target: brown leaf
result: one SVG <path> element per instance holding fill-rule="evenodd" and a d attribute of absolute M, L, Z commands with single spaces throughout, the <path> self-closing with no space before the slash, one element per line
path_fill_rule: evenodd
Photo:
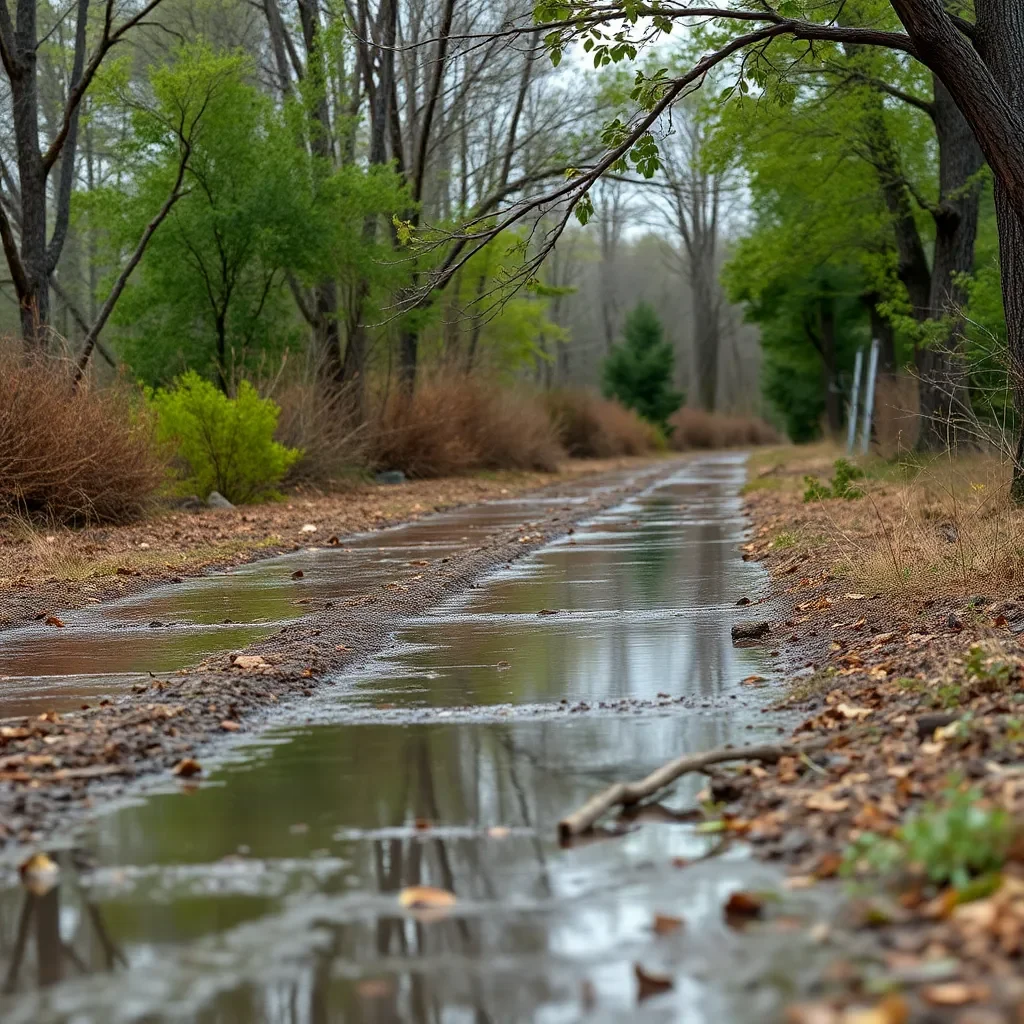
<path fill-rule="evenodd" d="M 184 778 L 188 778 L 201 773 L 202 768 L 199 762 L 193 758 L 183 758 L 172 770 L 172 774 Z"/>
<path fill-rule="evenodd" d="M 19 874 L 23 884 L 34 896 L 41 897 L 54 888 L 59 878 L 59 867 L 45 852 L 35 852 L 19 865 Z"/>
<path fill-rule="evenodd" d="M 786 1024 L 839 1024 L 840 1019 L 836 1011 L 830 1004 L 822 1002 L 793 1004 L 786 1008 L 785 1017 Z"/>
<path fill-rule="evenodd" d="M 638 984 L 638 1002 L 670 990 L 675 986 L 671 975 L 655 973 L 645 970 L 640 964 L 634 964 L 634 971 Z"/>
<path fill-rule="evenodd" d="M 454 894 L 446 890 L 429 886 L 413 886 L 401 890 L 399 897 L 399 903 L 405 909 L 416 912 L 419 919 L 428 923 L 446 917 L 451 908 L 456 904 L 457 900 Z"/>
<path fill-rule="evenodd" d="M 48 615 L 45 620 L 45 624 L 57 628 L 64 628 L 65 623 L 55 615 Z"/>
<path fill-rule="evenodd" d="M 845 1012 L 841 1019 L 843 1024 L 906 1024 L 910 1017 L 910 1011 L 905 999 L 897 993 L 892 993 L 883 998 L 875 1007 L 864 1009 L 852 1009 Z"/>
<path fill-rule="evenodd" d="M 674 916 L 661 914 L 660 913 L 655 915 L 652 927 L 656 935 L 663 936 L 673 934 L 681 930 L 684 923 L 682 919 Z"/>
<path fill-rule="evenodd" d="M 303 578 L 305 574 L 303 570 L 297 570 L 290 574 L 292 579 L 299 579 Z"/>
<path fill-rule="evenodd" d="M 841 813 L 849 808 L 849 800 L 836 798 L 825 791 L 813 793 L 807 800 L 804 806 L 809 810 L 820 811 L 826 813 Z"/>
<path fill-rule="evenodd" d="M 993 626 L 998 628 L 1002 628 L 1008 626 L 1008 621 L 1007 617 L 1003 614 L 999 614 L 993 621 Z"/>
<path fill-rule="evenodd" d="M 766 681 L 765 677 L 755 674 L 748 676 L 741 680 L 741 685 L 755 685 Z"/>
<path fill-rule="evenodd" d="M 848 720 L 860 721 L 868 717 L 873 713 L 871 708 L 860 707 L 844 703 L 840 703 L 836 709 L 838 713 Z"/>
<path fill-rule="evenodd" d="M 219 727 L 224 731 L 231 732 L 235 732 L 239 731 L 241 727 L 239 723 L 231 720 L 222 720 Z"/>
<path fill-rule="evenodd" d="M 986 998 L 988 990 L 982 985 L 971 985 L 961 982 L 948 982 L 927 986 L 921 990 L 921 995 L 927 1003 L 937 1006 L 960 1006 Z"/>
<path fill-rule="evenodd" d="M 842 856 L 832 850 L 823 854 L 814 870 L 815 877 L 819 879 L 825 879 L 834 877 L 838 872 L 843 860 Z"/>
<path fill-rule="evenodd" d="M 763 911 L 764 901 L 757 894 L 741 890 L 737 890 L 730 895 L 724 906 L 724 913 L 727 919 L 750 919 L 760 917 Z"/>
<path fill-rule="evenodd" d="M 258 655 L 237 655 L 232 662 L 232 666 L 247 671 L 268 666 L 268 664 L 262 656 Z"/>

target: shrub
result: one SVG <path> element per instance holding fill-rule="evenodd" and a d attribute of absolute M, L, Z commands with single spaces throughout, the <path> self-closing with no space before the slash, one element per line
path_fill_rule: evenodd
<path fill-rule="evenodd" d="M 806 503 L 834 498 L 853 500 L 863 497 L 865 493 L 862 488 L 854 485 L 853 481 L 863 479 L 864 472 L 844 458 L 835 459 L 833 467 L 833 476 L 829 485 L 810 475 L 804 477 L 805 489 L 802 501 Z"/>
<path fill-rule="evenodd" d="M 861 874 L 891 875 L 906 867 L 921 874 L 935 885 L 952 885 L 958 889 L 966 889 L 977 876 L 998 870 L 1006 859 L 1013 837 L 1012 823 L 1008 814 L 1001 809 L 987 806 L 976 789 L 963 790 L 953 784 L 943 793 L 938 801 L 928 803 L 901 826 L 892 837 L 883 837 L 871 832 L 864 833 L 847 851 L 842 872 L 849 877 Z"/>
<path fill-rule="evenodd" d="M 754 417 L 729 416 L 688 407 L 677 410 L 669 419 L 670 443 L 675 450 L 710 449 L 754 446 L 778 443 L 779 435 L 771 425 Z"/>
<path fill-rule="evenodd" d="M 118 386 L 96 391 L 84 385 L 73 393 L 73 366 L 53 359 L 24 359 L 17 352 L 0 349 L 0 512 L 69 525 L 84 522 L 122 522 L 140 516 L 165 478 L 165 468 L 154 445 L 151 422 L 126 387 Z"/>
<path fill-rule="evenodd" d="M 301 457 L 301 452 L 273 440 L 280 410 L 272 400 L 260 397 L 248 381 L 240 381 L 235 398 L 230 398 L 192 370 L 177 379 L 174 387 L 168 390 L 160 389 L 151 395 L 151 403 L 157 415 L 157 437 L 173 446 L 181 469 L 183 490 L 204 496 L 215 489 L 233 503 L 249 502 L 270 496 L 287 471 Z"/>
<path fill-rule="evenodd" d="M 605 458 L 630 455 L 640 455 L 665 445 L 664 437 L 650 424 L 618 402 L 583 389 L 562 389 L 546 393 L 545 400 L 548 412 L 563 446 L 571 456 L 579 458 Z"/>
<path fill-rule="evenodd" d="M 509 469 L 555 471 L 564 453 L 541 399 L 527 392 L 504 389 L 494 382 L 460 374 L 444 374 L 420 382 L 411 397 L 400 393 L 392 394 L 370 426 L 369 453 L 372 464 L 379 468 L 400 469 L 412 477 L 433 477 L 484 469 Z"/>
<path fill-rule="evenodd" d="M 603 364 L 603 390 L 606 397 L 617 399 L 666 433 L 668 419 L 680 406 L 684 396 L 672 388 L 674 353 L 672 347 L 663 337 L 663 328 L 653 309 L 645 303 L 639 303 L 626 319 L 622 344 L 614 346 Z"/>

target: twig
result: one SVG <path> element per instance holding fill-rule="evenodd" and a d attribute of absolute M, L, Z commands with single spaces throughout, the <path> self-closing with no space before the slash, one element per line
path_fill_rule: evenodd
<path fill-rule="evenodd" d="M 630 806 L 662 789 L 684 774 L 702 770 L 710 765 L 732 761 L 747 760 L 773 763 L 785 756 L 798 757 L 823 748 L 829 742 L 829 738 L 823 738 L 799 745 L 777 744 L 732 748 L 720 748 L 693 755 L 687 755 L 666 763 L 641 780 L 630 783 L 616 783 L 594 796 L 576 811 L 559 822 L 559 837 L 564 840 L 588 830 L 606 812 L 617 805 Z"/>

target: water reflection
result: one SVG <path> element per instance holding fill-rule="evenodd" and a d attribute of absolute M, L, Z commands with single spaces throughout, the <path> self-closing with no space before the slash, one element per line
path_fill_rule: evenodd
<path fill-rule="evenodd" d="M 555 822 L 606 781 L 645 773 L 672 755 L 746 738 L 769 721 L 740 698 L 739 678 L 763 666 L 758 650 L 734 651 L 728 637 L 737 597 L 761 586 L 758 570 L 738 559 L 740 458 L 720 455 L 694 463 L 673 479 L 401 631 L 394 651 L 343 681 L 317 723 L 272 731 L 189 795 L 167 791 L 97 820 L 79 846 L 92 863 L 78 891 L 70 868 L 60 891 L 58 946 L 18 949 L 4 932 L 2 954 L 16 980 L 1 1011 L 6 1021 L 143 1021 L 248 1022 L 405 1021 L 432 1022 L 608 1019 L 763 1021 L 775 1011 L 785 984 L 813 961 L 767 935 L 736 936 L 723 925 L 720 905 L 729 889 L 773 880 L 771 871 L 739 858 L 678 867 L 707 851 L 707 841 L 671 811 L 692 805 L 697 780 L 684 781 L 655 825 L 624 822 L 619 836 L 563 849 L 555 841 Z M 649 697 L 664 692 L 697 698 L 691 707 L 525 719 L 515 706 L 571 698 Z M 506 705 L 488 720 L 402 722 L 346 720 L 354 706 L 372 703 L 443 709 L 456 705 Z M 75 977 L 56 948 L 73 948 L 88 971 L 98 970 L 84 921 L 96 918 L 128 966 L 106 977 Z M 459 902 L 442 921 L 401 912 L 397 892 L 422 883 L 451 891 Z M 638 1005 L 634 963 L 673 974 L 675 988 Z M 677 938 L 659 940 L 650 930 L 654 913 L 681 914 L 688 924 Z M 16 920 L 25 895 L 14 887 L 0 893 L 0 920 Z M 62 971 L 62 984 L 43 983 L 54 956 Z"/>

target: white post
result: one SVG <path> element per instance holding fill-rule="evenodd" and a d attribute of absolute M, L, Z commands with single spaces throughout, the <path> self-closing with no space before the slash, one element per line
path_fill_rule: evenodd
<path fill-rule="evenodd" d="M 867 454 L 869 449 L 874 403 L 876 379 L 879 350 L 879 339 L 873 339 L 870 355 L 868 373 L 866 383 L 864 415 L 861 446 L 862 454 Z"/>
<path fill-rule="evenodd" d="M 855 444 L 860 384 L 863 360 L 863 349 L 858 349 L 856 355 L 852 391 L 848 415 L 847 454 L 852 454 Z"/>

